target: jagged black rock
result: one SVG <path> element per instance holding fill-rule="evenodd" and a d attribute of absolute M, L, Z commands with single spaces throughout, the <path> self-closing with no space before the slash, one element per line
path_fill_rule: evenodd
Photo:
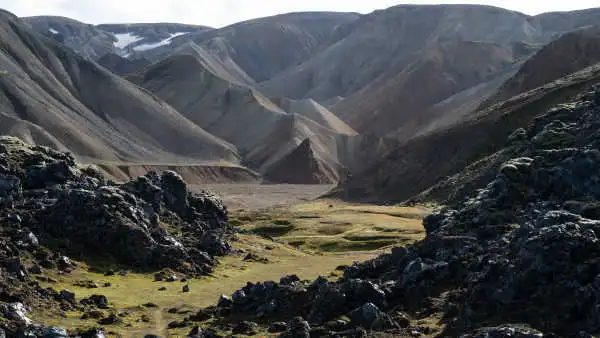
<path fill-rule="evenodd" d="M 216 257 L 231 251 L 227 240 L 233 232 L 227 221 L 227 209 L 215 194 L 208 192 L 192 193 L 179 175 L 170 171 L 159 174 L 153 172 L 126 183 L 120 184 L 107 180 L 93 167 L 79 165 L 71 154 L 40 146 L 33 146 L 11 137 L 0 137 L 0 249 L 0 301 L 3 305 L 2 312 L 9 323 L 4 327 L 9 331 L 27 324 L 23 303 L 33 299 L 58 302 L 68 309 L 73 306 L 73 299 L 65 299 L 60 292 L 42 289 L 30 276 L 42 267 L 70 272 L 75 265 L 64 255 L 94 263 L 96 259 L 109 259 L 116 264 L 135 270 L 157 270 L 168 268 L 193 276 L 209 274 L 218 262 Z M 24 256 L 34 257 L 31 262 L 22 260 Z"/>

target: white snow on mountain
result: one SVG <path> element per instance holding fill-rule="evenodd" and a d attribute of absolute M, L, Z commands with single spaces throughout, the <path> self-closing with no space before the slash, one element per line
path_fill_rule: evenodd
<path fill-rule="evenodd" d="M 143 44 L 133 47 L 133 50 L 138 52 L 145 51 L 170 44 L 174 38 L 188 33 L 190 32 L 178 32 L 176 33 L 171 33 L 169 38 L 163 40 L 155 43 L 151 43 Z"/>
<path fill-rule="evenodd" d="M 50 28 L 47 30 L 51 33 L 57 35 L 55 34 L 59 34 L 60 33 L 56 30 L 52 28 Z"/>
<path fill-rule="evenodd" d="M 126 47 L 131 44 L 143 39 L 143 38 L 137 36 L 132 33 L 122 33 L 120 34 L 116 34 L 114 35 L 117 40 L 114 44 L 115 47 L 122 49 Z"/>

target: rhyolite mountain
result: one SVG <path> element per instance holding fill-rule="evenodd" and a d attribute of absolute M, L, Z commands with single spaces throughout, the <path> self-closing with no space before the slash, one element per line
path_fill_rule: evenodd
<path fill-rule="evenodd" d="M 212 134 L 234 145 L 239 151 L 245 165 L 262 173 L 269 172 L 270 180 L 277 182 L 312 183 L 334 183 L 344 174 L 358 169 L 358 161 L 348 160 L 369 152 L 372 160 L 388 149 L 359 135 L 331 112 L 312 100 L 290 100 L 283 98 L 270 99 L 255 89 L 255 83 L 231 58 L 225 62 L 202 47 L 190 42 L 183 51 L 126 78 L 150 91 L 173 106 L 191 121 Z M 277 175 L 277 171 L 288 167 L 278 163 L 298 156 L 320 164 L 308 167 L 316 172 L 299 176 L 292 180 L 282 179 L 291 176 Z M 305 152 L 303 144 L 310 145 Z"/>
<path fill-rule="evenodd" d="M 484 109 L 579 70 L 595 62 L 594 24 L 600 19 L 600 10 L 596 9 L 531 16 L 495 7 L 474 5 L 400 5 L 368 14 L 316 12 L 292 13 L 250 20 L 215 29 L 203 26 L 171 24 L 134 24 L 80 25 L 103 39 L 110 36 L 112 49 L 95 58 L 99 64 L 173 107 L 184 119 L 228 144 L 243 165 L 274 180 L 291 176 L 278 172 L 300 157 L 319 165 L 306 164 L 316 173 L 298 176 L 309 178 L 305 183 L 314 183 L 315 176 L 325 183 L 341 180 L 350 184 L 370 175 L 370 168 L 385 168 L 388 157 L 429 137 L 481 117 Z M 26 18 L 34 28 L 47 36 L 55 17 Z M 563 36 L 573 42 L 552 57 L 544 55 L 552 45 L 560 42 Z M 429 146 L 417 150 L 425 156 L 434 152 Z M 479 156 L 474 149 L 466 152 L 469 159 Z M 532 80 L 528 73 L 544 73 Z M 559 58 L 568 58 L 574 62 L 559 62 Z M 83 48 L 72 48 L 80 54 Z M 457 160 L 457 168 L 465 163 Z"/>
<path fill-rule="evenodd" d="M 490 100 L 477 108 L 465 119 L 425 133 L 408 141 L 388 154 L 369 168 L 334 189 L 332 194 L 348 199 L 371 201 L 401 202 L 407 200 L 422 201 L 426 200 L 455 201 L 485 184 L 509 154 L 504 153 L 505 140 L 515 130 L 527 124 L 548 108 L 600 82 L 600 61 L 597 46 L 600 33 L 596 28 L 590 28 L 565 35 L 546 46 L 524 64 L 522 68 L 492 95 Z M 570 138 L 569 133 L 558 133 L 557 141 Z M 562 62 L 566 59 L 574 61 L 567 64 Z"/>
<path fill-rule="evenodd" d="M 68 18 L 55 16 L 38 16 L 23 18 L 23 20 L 30 25 L 37 31 L 65 45 L 84 57 L 95 59 L 99 58 L 108 53 L 116 52 L 117 50 L 113 42 L 114 37 L 108 32 L 92 25 Z"/>
<path fill-rule="evenodd" d="M 0 12 L 0 40 L 3 46 L 0 56 L 0 66 L 3 72 L 0 78 L 0 133 L 19 137 L 31 143 L 47 145 L 60 149 L 68 149 L 79 156 L 95 161 L 157 163 L 172 163 L 239 162 L 239 156 L 236 149 L 230 144 L 208 133 L 187 119 L 165 102 L 91 61 L 87 60 L 50 38 L 37 34 L 18 18 L 7 12 Z"/>

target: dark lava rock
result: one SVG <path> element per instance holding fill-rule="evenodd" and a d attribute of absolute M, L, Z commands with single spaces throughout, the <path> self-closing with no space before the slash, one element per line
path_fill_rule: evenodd
<path fill-rule="evenodd" d="M 10 320 L 14 322 L 19 326 L 27 325 L 31 324 L 31 320 L 27 317 L 28 311 L 23 303 L 16 302 L 4 305 L 0 305 L 0 311 L 6 319 Z"/>
<path fill-rule="evenodd" d="M 482 328 L 477 330 L 472 334 L 466 334 L 461 336 L 461 338 L 507 338 L 511 337 L 520 338 L 540 338 L 545 336 L 542 333 L 536 330 L 527 327 L 514 325 L 502 325 L 502 326 L 487 328 Z"/>
<path fill-rule="evenodd" d="M 152 172 L 123 184 L 116 183 L 106 179 L 96 169 L 79 165 L 72 154 L 53 150 L 46 147 L 27 144 L 16 138 L 0 136 L 0 271 L 0 303 L 5 304 L 34 302 L 65 310 L 76 310 L 75 295 L 65 290 L 60 293 L 43 289 L 35 280 L 50 281 L 48 277 L 38 276 L 42 269 L 58 269 L 60 274 L 72 272 L 78 267 L 69 257 L 80 259 L 106 257 L 126 268 L 140 270 L 155 270 L 167 269 L 192 277 L 209 274 L 218 262 L 215 257 L 229 253 L 231 249 L 227 241 L 234 233 L 227 220 L 227 210 L 217 196 L 209 192 L 192 193 L 180 176 L 174 172 L 156 173 Z M 9 315 L 3 323 L 12 335 L 20 324 L 17 316 Z M 33 257 L 33 264 L 23 264 L 22 257 Z M 113 270 L 106 275 L 114 275 Z"/>
<path fill-rule="evenodd" d="M 210 308 L 201 309 L 195 314 L 188 317 L 189 321 L 202 322 L 211 319 L 215 316 L 216 311 L 216 307 L 208 307 Z"/>
<path fill-rule="evenodd" d="M 109 316 L 104 318 L 99 321 L 98 320 L 98 324 L 103 325 L 113 325 L 122 322 L 122 320 L 115 314 L 110 314 Z"/>
<path fill-rule="evenodd" d="M 29 273 L 38 275 L 43 273 L 42 272 L 41 267 L 37 265 L 30 267 L 28 270 Z"/>
<path fill-rule="evenodd" d="M 287 324 L 288 328 L 285 332 L 281 333 L 279 337 L 286 338 L 310 338 L 311 327 L 308 322 L 301 317 L 295 317 Z"/>
<path fill-rule="evenodd" d="M 271 333 L 282 332 L 286 331 L 288 328 L 287 323 L 283 322 L 274 322 L 269 326 L 268 331 L 269 332 Z"/>
<path fill-rule="evenodd" d="M 43 330 L 43 337 L 46 338 L 65 338 L 69 337 L 69 336 L 66 329 L 61 328 L 57 327 L 48 327 Z"/>
<path fill-rule="evenodd" d="M 255 335 L 256 333 L 256 329 L 258 328 L 258 324 L 251 322 L 247 321 L 243 321 L 239 323 L 233 328 L 233 332 L 234 334 Z"/>
<path fill-rule="evenodd" d="M 69 272 L 75 269 L 75 267 L 74 265 L 69 258 L 65 256 L 62 256 L 56 261 L 57 263 L 58 270 L 59 269 L 63 271 Z"/>
<path fill-rule="evenodd" d="M 379 310 L 377 306 L 372 303 L 367 303 L 362 306 L 354 310 L 347 315 L 351 320 L 352 324 L 356 326 L 361 327 L 368 329 L 372 329 L 380 331 L 387 329 L 392 329 L 398 326 L 391 318 L 390 316 L 383 312 Z"/>
<path fill-rule="evenodd" d="M 280 284 L 285 285 L 290 285 L 301 280 L 300 279 L 297 275 L 290 275 L 288 276 L 282 277 L 280 280 Z"/>
<path fill-rule="evenodd" d="M 184 321 L 173 321 L 168 324 L 168 328 L 170 329 L 179 328 L 183 328 L 189 326 L 189 323 L 188 323 Z"/>
<path fill-rule="evenodd" d="M 202 328 L 196 326 L 188 333 L 187 337 L 190 338 L 215 338 L 220 337 L 222 336 L 217 334 L 214 330 Z"/>
<path fill-rule="evenodd" d="M 64 300 L 70 302 L 74 302 L 75 300 L 75 293 L 72 292 L 67 290 L 61 290 L 59 294 L 61 300 Z"/>
<path fill-rule="evenodd" d="M 87 304 L 93 305 L 101 309 L 108 309 L 108 300 L 106 296 L 102 295 L 93 295 L 86 299 L 81 300 L 82 303 Z"/>
<path fill-rule="evenodd" d="M 219 300 L 217 304 L 217 307 L 220 308 L 230 308 L 233 304 L 232 300 L 228 297 L 224 295 L 222 295 Z"/>
<path fill-rule="evenodd" d="M 104 329 L 98 328 L 93 328 L 86 331 L 79 333 L 80 338 L 106 338 L 106 333 Z"/>

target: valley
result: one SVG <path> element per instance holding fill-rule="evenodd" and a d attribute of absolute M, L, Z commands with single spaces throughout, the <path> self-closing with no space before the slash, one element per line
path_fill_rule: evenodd
<path fill-rule="evenodd" d="M 124 337 L 263 337 L 302 338 L 337 337 L 586 338 L 600 335 L 600 8 L 531 15 L 488 5 L 399 5 L 367 12 L 296 12 L 256 18 L 216 28 L 198 24 L 137 22 L 89 23 L 55 15 L 21 16 L 0 9 L 0 337 L 85 338 Z"/>
<path fill-rule="evenodd" d="M 101 316 L 105 316 L 110 312 L 118 313 L 122 318 L 122 323 L 110 326 L 106 337 L 141 337 L 148 334 L 155 334 L 165 337 L 184 337 L 192 326 L 200 323 L 189 322 L 185 327 L 166 329 L 169 323 L 180 321 L 196 312 L 199 308 L 214 305 L 221 294 L 229 295 L 247 282 L 278 281 L 282 276 L 295 275 L 303 279 L 313 280 L 319 276 L 337 278 L 343 274 L 342 267 L 373 258 L 389 250 L 392 243 L 409 244 L 424 237 L 424 231 L 419 220 L 430 211 L 424 208 L 415 208 L 356 205 L 330 200 L 322 200 L 275 206 L 261 206 L 259 210 L 235 209 L 231 211 L 230 222 L 243 231 L 232 241 L 234 253 L 220 259 L 220 264 L 210 276 L 184 281 L 156 282 L 153 275 L 129 272 L 125 275 L 105 276 L 105 270 L 119 271 L 119 268 L 78 262 L 78 267 L 72 273 L 60 275 L 44 270 L 40 277 L 53 279 L 51 283 L 42 283 L 43 286 L 72 291 L 79 297 L 86 298 L 96 294 L 102 294 L 108 298 L 111 309 Z M 81 328 L 97 326 L 97 319 L 80 319 L 84 313 L 76 311 L 65 312 L 58 310 L 50 311 L 42 305 L 40 309 L 33 312 L 32 319 L 60 327 Z M 302 195 L 306 187 L 287 187 L 286 194 L 295 196 Z M 233 186 L 217 187 L 217 191 L 238 191 L 249 188 Z M 182 292 L 183 285 L 189 285 L 190 293 Z M 86 284 L 95 283 L 100 288 L 87 288 Z M 348 238 L 357 245 L 348 246 Z M 334 231 L 336 227 L 342 227 L 343 231 Z M 230 197 L 224 195 L 223 199 L 227 201 Z M 266 331 L 258 336 L 269 335 Z M 277 192 L 283 187 L 274 187 Z M 109 282 L 110 287 L 101 287 Z M 250 255 L 255 258 L 246 259 Z"/>

